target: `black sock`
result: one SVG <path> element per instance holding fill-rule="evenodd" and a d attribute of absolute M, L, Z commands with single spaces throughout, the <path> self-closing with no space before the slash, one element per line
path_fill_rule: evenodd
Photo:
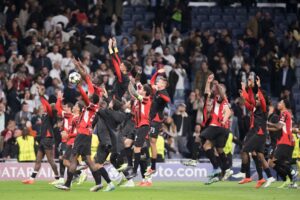
<path fill-rule="evenodd" d="M 70 187 L 71 185 L 74 174 L 72 173 L 68 170 L 67 173 L 67 181 L 65 182 L 65 186 Z"/>
<path fill-rule="evenodd" d="M 78 170 L 74 173 L 78 176 L 83 172 L 80 170 Z"/>
<path fill-rule="evenodd" d="M 57 180 L 61 177 L 58 175 L 56 175 L 55 178 Z"/>
<path fill-rule="evenodd" d="M 38 172 L 37 171 L 33 171 L 31 177 L 32 178 L 36 178 Z"/>
<path fill-rule="evenodd" d="M 264 169 L 264 170 L 268 178 L 272 177 L 272 175 L 270 169 L 271 168 L 268 168 Z"/>
<path fill-rule="evenodd" d="M 245 164 L 241 163 L 241 168 L 240 172 L 245 173 L 246 172 L 245 167 L 246 169 Z"/>
<path fill-rule="evenodd" d="M 134 153 L 134 159 L 135 157 L 134 163 L 133 172 L 136 173 L 137 173 L 137 170 L 140 162 L 141 154 L 142 153 Z"/>
<path fill-rule="evenodd" d="M 259 180 L 263 179 L 262 168 L 261 163 L 257 156 L 252 156 L 253 159 L 255 163 L 256 168 L 258 175 Z"/>
<path fill-rule="evenodd" d="M 105 181 L 109 184 L 111 181 L 111 180 L 105 168 L 103 167 L 99 169 L 100 174 L 101 174 Z"/>
<path fill-rule="evenodd" d="M 246 178 L 250 178 L 250 163 L 249 162 L 245 164 L 244 165 L 245 169 L 244 167 L 245 170 Z"/>
<path fill-rule="evenodd" d="M 213 149 L 209 149 L 205 151 L 206 155 L 209 159 L 211 163 L 212 164 L 214 169 L 217 169 L 219 167 L 216 157 L 214 153 L 214 150 Z"/>
<path fill-rule="evenodd" d="M 141 160 L 140 163 L 140 169 L 143 180 L 145 177 L 144 173 L 145 175 L 147 168 L 147 161 L 143 160 Z"/>
<path fill-rule="evenodd" d="M 284 182 L 286 179 L 287 174 L 286 173 L 284 169 L 283 170 L 279 164 L 276 164 L 273 168 L 281 178 Z"/>
<path fill-rule="evenodd" d="M 156 158 L 151 158 L 151 168 L 152 170 L 156 170 Z"/>
<path fill-rule="evenodd" d="M 92 172 L 93 177 L 95 181 L 96 185 L 100 185 L 101 183 L 101 172 L 100 174 L 99 170 Z"/>
<path fill-rule="evenodd" d="M 228 169 L 229 168 L 228 163 L 227 157 L 224 152 L 220 153 L 219 152 L 219 156 L 221 163 L 222 170 L 224 170 L 224 171 Z"/>
<path fill-rule="evenodd" d="M 133 153 L 131 147 L 129 147 L 125 149 L 126 153 L 127 163 L 128 161 L 128 166 L 133 166 L 133 158 L 132 157 Z"/>
<path fill-rule="evenodd" d="M 61 158 L 59 161 L 59 169 L 60 177 L 63 178 L 64 178 L 65 171 L 65 167 L 63 163 L 63 161 Z"/>

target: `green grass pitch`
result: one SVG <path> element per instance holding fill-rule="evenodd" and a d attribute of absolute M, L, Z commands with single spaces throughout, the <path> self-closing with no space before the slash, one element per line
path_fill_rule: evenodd
<path fill-rule="evenodd" d="M 157 182 L 150 188 L 143 188 L 139 187 L 131 188 L 122 188 L 118 187 L 115 191 L 107 193 L 100 191 L 96 193 L 89 192 L 89 188 L 94 184 L 91 182 L 87 182 L 80 186 L 74 185 L 71 191 L 61 191 L 56 189 L 51 185 L 43 181 L 38 181 L 33 185 L 24 185 L 16 181 L 0 181 L 0 199 L 3 200 L 97 200 L 101 199 L 110 200 L 199 200 L 278 200 L 300 200 L 300 189 L 277 189 L 280 183 L 275 183 L 269 188 L 254 189 L 255 182 L 245 185 L 238 185 L 237 182 L 222 182 L 207 186 L 200 182 Z"/>

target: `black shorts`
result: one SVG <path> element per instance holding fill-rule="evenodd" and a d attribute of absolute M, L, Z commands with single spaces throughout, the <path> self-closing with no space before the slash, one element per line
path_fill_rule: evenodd
<path fill-rule="evenodd" d="M 136 129 L 133 129 L 131 132 L 125 135 L 125 138 L 133 140 L 135 140 L 136 133 Z"/>
<path fill-rule="evenodd" d="M 53 150 L 54 148 L 55 143 L 54 138 L 49 138 L 45 137 L 47 138 L 42 138 L 40 141 L 38 148 L 38 150 L 42 151 L 44 154 L 46 150 Z"/>
<path fill-rule="evenodd" d="M 229 131 L 226 129 L 222 127 L 216 126 L 208 126 L 205 130 L 201 132 L 200 136 L 202 139 L 203 140 L 210 140 L 216 146 L 214 147 L 220 148 L 224 148 L 226 143 L 226 141 L 228 137 Z"/>
<path fill-rule="evenodd" d="M 158 136 L 161 131 L 162 125 L 162 124 L 163 123 L 159 122 L 152 121 L 150 127 L 151 127 L 150 130 L 150 137 L 153 138 L 157 139 Z"/>
<path fill-rule="evenodd" d="M 136 135 L 134 143 L 135 148 L 136 147 L 143 147 L 147 137 L 150 130 L 150 126 L 146 125 L 142 126 L 136 129 Z"/>
<path fill-rule="evenodd" d="M 104 163 L 107 159 L 108 155 L 111 153 L 111 149 L 112 149 L 111 145 L 98 145 L 97 152 L 94 158 L 96 162 L 96 163 L 103 164 L 104 164 Z"/>
<path fill-rule="evenodd" d="M 91 154 L 91 139 L 92 139 L 91 135 L 78 134 L 75 139 L 74 144 L 72 151 L 72 154 L 75 155 L 81 155 L 83 157 L 92 155 Z"/>
<path fill-rule="evenodd" d="M 246 153 L 253 152 L 264 153 L 265 151 L 266 136 L 265 135 L 261 135 L 255 134 L 253 135 L 247 139 L 246 143 L 245 143 L 243 148 L 243 152 L 248 152 Z"/>
<path fill-rule="evenodd" d="M 277 160 L 282 161 L 286 161 L 290 162 L 292 160 L 292 156 L 294 148 L 295 147 L 283 144 L 278 144 L 274 152 L 274 158 Z"/>
<path fill-rule="evenodd" d="M 72 146 L 70 145 L 66 145 L 66 150 L 63 156 L 63 159 L 68 160 L 70 160 L 72 153 Z"/>
<path fill-rule="evenodd" d="M 246 144 L 249 139 L 254 135 L 256 134 L 255 129 L 254 130 L 253 128 L 249 130 L 244 138 L 243 144 Z"/>
<path fill-rule="evenodd" d="M 61 142 L 59 146 L 59 152 L 60 156 L 63 156 L 65 153 L 67 149 L 67 144 L 65 142 Z"/>

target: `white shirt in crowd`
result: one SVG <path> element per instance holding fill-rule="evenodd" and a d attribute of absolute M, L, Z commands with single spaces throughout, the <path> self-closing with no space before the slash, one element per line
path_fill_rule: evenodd
<path fill-rule="evenodd" d="M 180 68 L 176 68 L 175 71 L 178 76 L 178 81 L 176 85 L 176 89 L 185 89 L 184 85 L 184 81 L 185 79 L 186 73 L 185 69 Z"/>
<path fill-rule="evenodd" d="M 61 63 L 63 58 L 61 54 L 59 53 L 55 53 L 51 52 L 47 54 L 47 57 L 51 60 L 52 64 L 53 65 L 55 65 L 53 64 L 57 62 Z"/>
<path fill-rule="evenodd" d="M 163 55 L 164 59 L 166 60 L 171 64 L 175 64 L 176 60 L 174 56 L 170 54 L 168 55 Z"/>
<path fill-rule="evenodd" d="M 56 78 L 60 80 L 62 80 L 60 78 L 61 70 L 59 69 L 54 68 L 50 71 L 49 75 L 52 79 Z"/>
<path fill-rule="evenodd" d="M 62 22 L 64 25 L 65 28 L 68 24 L 69 22 L 69 20 L 66 16 L 62 15 L 57 15 L 52 18 L 50 24 L 51 22 L 52 27 L 55 27 L 57 23 Z"/>
<path fill-rule="evenodd" d="M 75 67 L 74 63 L 73 63 L 71 58 L 66 58 L 68 57 L 64 58 L 63 57 L 61 64 L 61 70 L 63 71 L 68 75 L 71 70 L 75 69 Z"/>

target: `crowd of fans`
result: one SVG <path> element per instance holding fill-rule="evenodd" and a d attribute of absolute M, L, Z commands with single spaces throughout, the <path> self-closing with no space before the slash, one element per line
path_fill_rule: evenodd
<path fill-rule="evenodd" d="M 173 9 L 170 15 L 172 20 L 165 21 L 161 20 L 162 13 L 156 12 L 156 18 L 153 22 L 152 31 L 147 31 L 141 26 L 135 27 L 130 36 L 123 37 L 122 26 L 122 1 L 84 1 L 68 0 L 64 1 L 12 0 L 7 0 L 0 4 L 0 140 L 0 158 L 17 158 L 18 146 L 17 137 L 36 137 L 39 133 L 41 108 L 37 89 L 37 85 L 44 85 L 46 89 L 46 94 L 50 103 L 56 103 L 56 95 L 59 90 L 63 90 L 65 103 L 75 103 L 80 96 L 73 85 L 68 83 L 68 74 L 75 68 L 72 62 L 73 57 L 80 58 L 94 82 L 105 86 L 109 93 L 116 78 L 108 55 L 107 41 L 112 35 L 117 36 L 120 56 L 133 64 L 132 77 L 141 72 L 141 83 L 147 83 L 156 70 L 164 67 L 166 71 L 169 81 L 168 91 L 172 100 L 166 115 L 165 125 L 163 129 L 163 134 L 168 157 L 179 156 L 190 156 L 193 145 L 187 145 L 199 140 L 199 125 L 202 121 L 203 96 L 206 80 L 209 74 L 214 73 L 217 80 L 225 85 L 227 89 L 227 95 L 232 104 L 234 116 L 232 122 L 233 135 L 242 140 L 249 124 L 249 118 L 239 94 L 240 84 L 253 71 L 260 77 L 262 87 L 274 101 L 282 97 L 288 97 L 292 103 L 295 113 L 295 103 L 293 99 L 293 87 L 296 83 L 295 69 L 300 68 L 300 30 L 299 19 L 290 24 L 282 38 L 277 38 L 276 27 L 269 13 L 259 12 L 249 20 L 245 32 L 237 37 L 233 37 L 230 30 L 193 30 L 185 31 L 186 27 L 185 21 L 175 21 L 174 14 L 179 11 L 184 11 L 186 5 L 178 3 L 170 5 Z M 56 125 L 56 130 L 59 134 L 60 123 Z M 105 27 L 109 27 L 109 33 L 105 33 Z"/>

